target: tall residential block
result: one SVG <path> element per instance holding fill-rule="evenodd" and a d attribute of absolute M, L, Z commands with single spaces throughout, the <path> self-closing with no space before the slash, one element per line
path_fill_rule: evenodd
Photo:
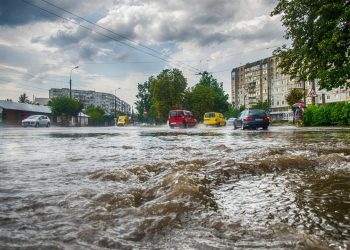
<path fill-rule="evenodd" d="M 231 72 L 231 90 L 232 102 L 235 107 L 245 106 L 246 108 L 250 108 L 259 102 L 267 102 L 271 112 L 282 112 L 290 109 L 285 99 L 290 89 L 299 88 L 305 93 L 305 100 L 307 104 L 312 104 L 312 98 L 307 96 L 310 91 L 312 84 L 308 82 L 303 82 L 298 79 L 291 79 L 289 75 L 283 74 L 281 69 L 279 66 L 279 58 L 275 56 L 263 59 L 234 68 Z M 349 89 L 341 88 L 337 88 L 330 91 L 318 90 L 317 82 L 315 82 L 315 90 L 318 96 L 315 98 L 315 102 L 319 104 L 333 102 L 339 102 L 350 101 L 350 93 Z"/>

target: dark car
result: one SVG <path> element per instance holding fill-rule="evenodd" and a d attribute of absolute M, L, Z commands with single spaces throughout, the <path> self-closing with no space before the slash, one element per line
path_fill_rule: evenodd
<path fill-rule="evenodd" d="M 250 128 L 256 129 L 259 128 L 266 130 L 270 124 L 270 119 L 266 111 L 258 109 L 247 109 L 242 111 L 238 117 L 234 122 L 234 129 L 241 128 L 243 129 Z"/>
<path fill-rule="evenodd" d="M 197 122 L 197 121 L 193 116 L 191 112 L 186 110 L 171 110 L 169 113 L 169 117 L 168 121 L 169 125 L 171 128 L 178 127 L 182 127 L 186 128 L 188 127 L 192 127 L 196 126 Z"/>

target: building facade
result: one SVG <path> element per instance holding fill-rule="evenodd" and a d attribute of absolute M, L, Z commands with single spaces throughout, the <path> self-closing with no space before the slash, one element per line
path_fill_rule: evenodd
<path fill-rule="evenodd" d="M 116 96 L 112 94 L 100 92 L 85 90 L 72 90 L 72 97 L 77 99 L 83 103 L 85 108 L 91 105 L 100 106 L 106 113 L 113 114 L 114 112 L 118 113 L 129 114 L 131 113 L 131 106 L 127 103 Z M 49 90 L 49 98 L 51 99 L 55 97 L 68 96 L 70 91 L 69 88 L 63 88 L 61 89 L 53 88 Z"/>
<path fill-rule="evenodd" d="M 24 103 L 19 103 L 10 101 L 6 101 L 0 100 L 0 125 L 4 124 L 15 125 L 21 125 L 21 121 L 31 115 L 46 115 L 50 117 L 51 119 L 51 108 L 47 106 L 37 105 L 28 104 Z"/>
<path fill-rule="evenodd" d="M 308 94 L 312 85 L 307 82 L 302 82 L 297 79 L 291 79 L 289 75 L 283 74 L 279 65 L 279 58 L 274 56 L 251 63 L 246 64 L 236 68 L 231 71 L 231 92 L 233 106 L 237 108 L 244 106 L 250 108 L 259 102 L 267 102 L 271 112 L 287 112 L 290 108 L 285 99 L 288 94 L 290 89 L 298 88 L 305 92 L 305 97 Z M 316 104 L 350 101 L 350 93 L 349 89 L 337 88 L 330 91 L 320 90 L 318 92 L 318 86 L 316 81 L 315 86 L 315 90 L 318 96 L 314 99 Z M 312 104 L 312 97 L 306 97 L 305 100 L 307 104 Z"/>

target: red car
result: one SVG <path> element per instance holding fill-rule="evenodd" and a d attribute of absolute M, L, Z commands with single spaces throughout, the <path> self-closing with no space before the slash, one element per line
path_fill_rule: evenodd
<path fill-rule="evenodd" d="M 196 126 L 197 122 L 197 121 L 193 116 L 191 112 L 186 110 L 171 110 L 169 113 L 169 118 L 168 120 L 170 128 L 178 127 L 182 127 L 186 128 L 188 127 L 192 127 Z"/>

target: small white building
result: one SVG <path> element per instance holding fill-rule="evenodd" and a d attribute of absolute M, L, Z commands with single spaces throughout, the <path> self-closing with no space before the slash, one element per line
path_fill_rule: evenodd
<path fill-rule="evenodd" d="M 57 123 L 62 125 L 69 126 L 88 126 L 88 118 L 90 117 L 82 112 L 80 112 L 77 117 L 67 116 L 68 115 L 58 116 L 57 119 Z"/>
<path fill-rule="evenodd" d="M 88 118 L 90 117 L 82 112 L 81 111 L 78 115 L 77 119 L 78 121 L 77 120 L 78 124 L 76 125 L 81 126 L 88 126 Z"/>

